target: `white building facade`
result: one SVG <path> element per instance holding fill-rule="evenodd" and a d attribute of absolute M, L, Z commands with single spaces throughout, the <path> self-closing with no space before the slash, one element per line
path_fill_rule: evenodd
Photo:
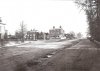
<path fill-rule="evenodd" d="M 50 38 L 57 38 L 61 39 L 64 38 L 64 33 L 65 35 L 64 31 L 61 26 L 58 28 L 53 27 L 53 29 L 50 29 L 49 32 Z"/>
<path fill-rule="evenodd" d="M 0 39 L 4 39 L 5 29 L 5 23 L 4 25 L 0 19 Z"/>

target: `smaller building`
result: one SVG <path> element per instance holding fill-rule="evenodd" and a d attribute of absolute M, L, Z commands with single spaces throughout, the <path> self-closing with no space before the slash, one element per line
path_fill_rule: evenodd
<path fill-rule="evenodd" d="M 51 39 L 60 39 L 64 38 L 64 31 L 61 26 L 59 28 L 55 28 L 55 26 L 52 27 L 54 28 L 49 30 L 49 35 Z"/>
<path fill-rule="evenodd" d="M 33 29 L 35 30 L 28 31 L 25 36 L 26 40 L 37 40 L 37 35 L 36 37 L 37 33 L 37 30 Z"/>

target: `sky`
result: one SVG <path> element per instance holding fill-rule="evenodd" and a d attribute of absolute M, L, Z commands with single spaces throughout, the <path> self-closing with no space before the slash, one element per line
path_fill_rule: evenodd
<path fill-rule="evenodd" d="M 0 0 L 0 17 L 2 17 L 2 22 L 6 24 L 6 28 L 10 34 L 14 34 L 15 31 L 18 30 L 19 26 L 22 20 L 23 22 L 24 20 L 24 24 L 26 24 L 27 28 L 27 30 L 35 29 L 41 31 L 45 32 L 49 32 L 49 28 L 50 30 L 54 25 L 57 28 L 59 28 L 59 26 L 63 26 L 61 27 L 65 30 L 65 34 L 66 33 L 73 31 L 76 33 L 81 32 L 84 34 L 86 34 L 87 30 L 87 27 L 86 16 L 84 12 L 85 11 L 80 11 L 80 10 L 73 1 L 69 0 Z"/>

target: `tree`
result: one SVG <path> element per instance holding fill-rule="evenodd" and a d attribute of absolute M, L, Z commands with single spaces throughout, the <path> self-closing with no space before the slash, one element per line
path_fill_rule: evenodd
<path fill-rule="evenodd" d="M 75 32 L 72 31 L 69 33 L 72 39 L 76 38 L 75 37 Z"/>
<path fill-rule="evenodd" d="M 23 21 L 22 21 L 20 25 L 19 31 L 17 32 L 16 33 L 17 38 L 19 38 L 23 43 L 25 39 L 26 29 L 27 31 L 26 26 Z"/>
<path fill-rule="evenodd" d="M 16 31 L 15 34 L 16 41 L 21 40 L 21 35 L 19 31 Z"/>
<path fill-rule="evenodd" d="M 81 6 L 81 9 L 85 11 L 87 16 L 87 20 L 89 25 L 89 32 L 91 33 L 89 33 L 93 39 L 98 40 L 96 41 L 100 41 L 100 30 L 99 32 L 100 28 L 100 0 L 75 0 L 75 2 L 80 8 Z"/>
<path fill-rule="evenodd" d="M 82 38 L 82 33 L 78 32 L 80 33 L 77 33 L 77 36 L 76 34 L 77 38 Z"/>

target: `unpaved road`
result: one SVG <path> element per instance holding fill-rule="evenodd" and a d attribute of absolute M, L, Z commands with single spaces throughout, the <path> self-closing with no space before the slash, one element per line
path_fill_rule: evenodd
<path fill-rule="evenodd" d="M 32 71 L 30 70 L 35 71 L 35 70 L 39 71 L 36 69 L 41 69 L 42 67 L 38 65 L 42 65 L 41 64 L 42 63 L 47 60 L 48 61 L 47 59 L 50 57 L 50 58 L 56 54 L 61 53 L 59 52 L 65 49 L 65 48 L 69 48 L 69 47 L 74 45 L 78 43 L 79 42 L 78 40 L 74 40 L 70 41 L 64 40 L 66 41 L 52 42 L 45 42 L 47 41 L 42 42 L 38 41 L 40 42 L 36 42 L 32 43 L 34 42 L 27 44 L 18 46 L 14 47 L 16 46 L 0 48 L 0 71 Z M 45 65 L 45 64 L 43 65 L 44 67 Z M 34 68 L 35 67 L 37 68 Z"/>
<path fill-rule="evenodd" d="M 25 45 L 21 45 L 16 47 L 1 48 L 0 51 L 0 71 L 100 71 L 100 47 L 86 39 L 84 39 L 79 42 L 78 40 L 70 41 L 66 41 L 52 42 L 54 43 L 48 42 L 39 42 L 41 41 L 34 43 L 30 43 Z"/>
<path fill-rule="evenodd" d="M 30 70 L 28 71 L 100 71 L 100 48 L 99 48 L 93 43 L 86 39 L 81 41 L 78 43 L 78 44 L 69 48 L 66 48 L 53 56 L 52 57 L 47 59 L 46 61 L 42 62 L 34 68 L 34 66 L 30 67 Z M 37 66 L 37 70 L 36 68 Z"/>

